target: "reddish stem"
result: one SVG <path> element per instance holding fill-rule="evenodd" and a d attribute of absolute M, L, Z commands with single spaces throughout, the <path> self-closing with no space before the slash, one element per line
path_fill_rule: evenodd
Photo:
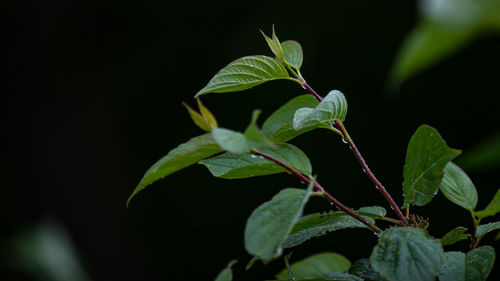
<path fill-rule="evenodd" d="M 375 184 L 377 188 L 387 200 L 402 222 L 403 221 L 407 220 L 400 209 L 386 189 L 373 173 L 368 166 L 354 142 L 347 132 L 347 131 L 341 122 L 335 121 L 337 128 L 341 131 L 344 136 L 344 140 L 346 140 L 350 146 L 356 158 L 371 181 Z"/>
<path fill-rule="evenodd" d="M 322 194 L 340 209 L 349 215 L 365 224 L 371 229 L 377 233 L 381 233 L 382 230 L 343 204 L 330 194 L 316 181 L 314 184 L 314 192 Z M 311 180 L 295 169 L 289 165 L 278 159 L 270 155 L 265 154 L 261 152 L 255 151 L 254 150 L 253 154 L 259 155 L 274 162 L 283 167 L 289 171 L 300 180 L 305 183 L 310 184 Z"/>

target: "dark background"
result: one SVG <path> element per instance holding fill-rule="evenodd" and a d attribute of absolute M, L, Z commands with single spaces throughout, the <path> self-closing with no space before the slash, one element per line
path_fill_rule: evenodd
<path fill-rule="evenodd" d="M 407 142 L 417 127 L 424 123 L 435 126 L 451 147 L 465 149 L 498 131 L 500 102 L 499 67 L 500 37 L 485 37 L 470 44 L 459 53 L 412 78 L 395 91 L 388 91 L 387 77 L 400 45 L 417 20 L 416 1 L 366 1 L 338 0 L 319 2 L 279 1 L 255 2 L 219 1 L 168 3 L 164 1 L 12 1 L 3 4 L 1 65 L 3 69 L 2 95 L 5 149 L 1 234 L 4 240 L 15 237 L 19 231 L 48 217 L 56 219 L 68 230 L 83 263 L 93 280 L 212 280 L 232 258 L 240 261 L 234 268 L 236 280 L 260 280 L 272 277 L 283 265 L 281 259 L 266 266 L 258 263 L 246 273 L 244 267 L 251 257 L 244 251 L 243 234 L 245 222 L 251 211 L 284 187 L 300 185 L 293 177 L 282 175 L 231 181 L 213 178 L 204 167 L 196 165 L 175 174 L 144 191 L 126 208 L 125 201 L 148 167 L 175 146 L 202 132 L 192 124 L 180 102 L 195 104 L 193 97 L 219 69 L 238 57 L 255 54 L 271 54 L 258 29 L 270 34 L 273 22 L 281 40 L 293 39 L 302 43 L 305 59 L 301 71 L 310 84 L 323 96 L 334 88 L 343 91 L 349 103 L 349 112 L 345 123 L 370 166 L 401 205 L 402 172 Z M 319 180 L 338 199 L 353 208 L 376 204 L 388 207 L 361 170 L 348 148 L 333 133 L 315 130 L 292 141 L 309 155 Z M 222 127 L 243 131 L 255 107 L 263 110 L 262 120 L 292 97 L 306 92 L 289 81 L 277 81 L 256 87 L 244 93 L 212 94 L 203 97 L 204 102 L 217 117 Z M 377 239 L 368 231 L 344 230 L 307 243 L 295 250 L 295 261 L 315 252 L 332 251 L 342 253 L 351 260 L 368 256 Z M 430 234 L 439 237 L 457 225 L 472 226 L 467 212 L 438 195 L 427 207 L 415 209 L 419 214 L 432 217 Z M 484 207 L 499 186 L 498 170 L 469 173 L 479 191 L 479 207 Z M 34 280 L 27 273 L 2 267 L 6 280 Z M 330 208 L 323 200 L 315 199 L 308 205 L 308 211 Z M 465 249 L 467 245 L 461 244 L 449 249 Z M 499 245 L 490 238 L 484 241 Z"/>

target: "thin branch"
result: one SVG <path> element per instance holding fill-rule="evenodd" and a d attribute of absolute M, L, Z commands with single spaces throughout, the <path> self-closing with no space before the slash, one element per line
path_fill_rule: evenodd
<path fill-rule="evenodd" d="M 320 194 L 321 194 L 329 200 L 338 207 L 338 208 L 354 218 L 360 221 L 366 225 L 376 233 L 381 233 L 382 231 L 381 229 L 372 223 L 343 204 L 330 194 L 316 181 L 314 187 L 314 192 Z M 274 162 L 291 172 L 295 176 L 300 180 L 305 183 L 309 184 L 312 180 L 310 179 L 289 165 L 278 159 L 270 155 L 258 151 L 254 151 L 251 153 L 261 156 Z"/>
<path fill-rule="evenodd" d="M 338 129 L 342 132 L 344 136 L 344 140 L 346 140 L 350 146 L 356 158 L 369 178 L 386 199 L 394 210 L 401 221 L 405 221 L 406 219 L 399 207 L 395 202 L 391 196 L 380 182 L 372 172 L 366 163 L 364 159 L 356 146 L 354 142 L 341 122 L 335 121 Z"/>

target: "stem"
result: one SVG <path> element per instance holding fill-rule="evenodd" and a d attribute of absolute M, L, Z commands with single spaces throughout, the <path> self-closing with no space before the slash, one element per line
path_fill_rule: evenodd
<path fill-rule="evenodd" d="M 400 225 L 404 222 L 399 221 L 401 220 L 392 219 L 394 218 L 384 217 L 380 217 L 379 219 L 389 222 Z"/>
<path fill-rule="evenodd" d="M 472 211 L 470 212 L 472 217 L 474 228 L 473 234 L 471 240 L 471 250 L 475 249 L 478 246 L 481 239 L 476 237 L 476 232 L 477 228 L 479 225 L 479 220 L 477 220 L 473 212 Z"/>
<path fill-rule="evenodd" d="M 340 209 L 349 215 L 365 224 L 377 234 L 383 232 L 380 228 L 376 226 L 372 223 L 343 204 L 330 194 L 316 181 L 314 184 L 314 192 L 321 194 L 329 200 L 334 204 Z M 270 155 L 268 155 L 258 151 L 254 151 L 251 153 L 261 156 L 274 162 L 283 167 L 289 171 L 303 182 L 309 184 L 312 180 L 310 179 L 289 165 L 278 159 Z"/>
<path fill-rule="evenodd" d="M 299 77 L 299 80 L 303 83 L 303 87 L 305 87 L 305 89 L 309 91 L 309 93 L 313 95 L 317 100 L 321 102 L 322 101 L 322 97 L 318 94 L 317 94 L 315 90 L 311 88 L 307 82 L 301 77 Z"/>
<path fill-rule="evenodd" d="M 341 122 L 335 121 L 337 126 L 343 134 L 345 139 L 351 147 L 354 154 L 356 158 L 364 170 L 371 181 L 375 184 L 377 188 L 387 200 L 402 222 L 406 220 L 399 207 L 385 188 L 375 176 L 369 168 L 354 142 Z"/>

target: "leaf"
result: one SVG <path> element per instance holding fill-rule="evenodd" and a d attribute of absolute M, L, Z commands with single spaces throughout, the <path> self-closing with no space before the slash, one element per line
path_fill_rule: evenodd
<path fill-rule="evenodd" d="M 500 190 L 499 188 L 493 198 L 484 210 L 478 211 L 473 214 L 477 216 L 477 217 L 482 218 L 489 216 L 493 216 L 500 212 Z"/>
<path fill-rule="evenodd" d="M 253 112 L 252 121 L 248 126 L 243 134 L 238 132 L 223 128 L 214 128 L 211 133 L 212 136 L 216 143 L 223 149 L 230 152 L 238 154 L 249 152 L 254 149 L 264 149 L 267 147 L 273 146 L 274 144 L 266 138 L 265 138 L 255 124 L 260 113 L 261 112 L 257 110 Z"/>
<path fill-rule="evenodd" d="M 324 280 L 337 281 L 363 281 L 363 279 L 354 275 L 353 275 L 346 273 L 331 272 L 323 274 L 316 279 L 307 279 L 303 281 L 320 281 Z"/>
<path fill-rule="evenodd" d="M 187 104 L 186 103 L 182 103 L 188 111 L 189 114 L 194 123 L 201 129 L 207 132 L 210 132 L 212 129 L 209 122 L 201 115 L 193 109 Z"/>
<path fill-rule="evenodd" d="M 473 211 L 477 205 L 478 197 L 477 191 L 474 185 L 470 179 L 467 175 L 462 169 L 452 162 L 449 162 L 445 167 L 444 172 L 444 176 L 442 180 L 440 185 L 440 189 L 447 199 L 456 204 L 470 211 Z"/>
<path fill-rule="evenodd" d="M 264 37 L 268 45 L 275 56 L 279 58 L 283 58 L 284 57 L 282 47 L 278 38 L 276 35 L 274 25 L 272 27 L 272 39 L 269 37 L 261 30 L 260 31 Z"/>
<path fill-rule="evenodd" d="M 206 106 L 204 106 L 199 98 L 197 98 L 198 107 L 203 118 L 208 121 L 209 124 L 215 128 L 219 126 L 218 125 L 216 118 L 214 116 Z"/>
<path fill-rule="evenodd" d="M 500 222 L 493 222 L 487 224 L 479 225 L 476 230 L 476 237 L 479 238 L 483 237 L 486 234 L 490 232 L 495 230 L 500 229 Z"/>
<path fill-rule="evenodd" d="M 466 254 L 461 252 L 451 251 L 444 253 L 444 262 L 439 274 L 439 281 L 465 281 L 465 273 L 466 269 L 465 264 L 466 258 Z"/>
<path fill-rule="evenodd" d="M 314 126 L 307 127 L 297 131 L 292 126 L 294 113 L 300 108 L 305 107 L 316 107 L 319 103 L 317 99 L 316 100 L 312 94 L 298 96 L 292 99 L 282 106 L 266 119 L 262 127 L 263 134 L 273 141 L 280 142 L 286 142 L 302 134 L 315 128 Z"/>
<path fill-rule="evenodd" d="M 286 62 L 291 66 L 297 70 L 299 70 L 302 65 L 303 61 L 303 54 L 301 45 L 296 41 L 290 40 L 281 43 L 281 46 L 283 51 L 283 55 Z"/>
<path fill-rule="evenodd" d="M 127 205 L 129 205 L 131 199 L 138 193 L 146 187 L 154 182 L 167 176 L 177 171 L 187 167 L 203 159 L 224 151 L 213 139 L 210 134 L 205 134 L 200 136 L 195 137 L 173 149 L 169 153 L 154 164 L 145 174 L 127 201 Z"/>
<path fill-rule="evenodd" d="M 400 281 L 430 281 L 435 279 L 439 272 L 443 261 L 443 250 L 439 240 L 432 238 L 422 229 L 407 227 L 395 227 L 387 229 L 381 233 L 377 244 L 373 250 L 370 259 L 371 264 L 374 270 L 389 281 L 397 280 Z"/>
<path fill-rule="evenodd" d="M 405 201 L 403 208 L 407 207 L 411 204 L 415 204 L 419 207 L 429 203 L 438 190 L 439 185 L 444 175 L 443 168 L 453 159 L 460 154 L 459 150 L 449 148 L 439 134 L 437 130 L 427 125 L 422 125 L 416 131 L 410 140 L 407 151 L 403 176 L 404 176 L 403 189 Z"/>
<path fill-rule="evenodd" d="M 236 260 L 233 260 L 228 264 L 226 268 L 221 271 L 216 278 L 215 281 L 231 281 L 232 279 L 232 272 L 231 268 L 236 262 Z"/>
<path fill-rule="evenodd" d="M 302 214 L 303 209 L 311 194 L 314 181 L 310 182 L 307 191 L 302 189 L 288 188 L 281 191 L 269 201 L 261 205 L 253 211 L 246 224 L 244 237 L 246 250 L 252 255 L 258 257 L 265 263 L 281 255 L 283 250 L 283 245 L 294 225 Z"/>
<path fill-rule="evenodd" d="M 347 228 L 367 228 L 366 225 L 341 211 L 331 212 L 324 214 L 316 213 L 302 217 L 294 226 L 288 238 L 285 243 L 284 247 L 288 248 L 296 246 L 312 238 L 322 236 L 329 232 Z M 355 212 L 357 212 L 369 221 L 374 223 L 374 219 L 371 217 L 377 217 L 385 215 L 385 210 L 381 207 L 364 207 Z"/>
<path fill-rule="evenodd" d="M 237 59 L 223 68 L 211 79 L 207 85 L 196 94 L 196 97 L 209 93 L 221 93 L 242 91 L 272 80 L 285 79 L 296 81 L 295 79 L 289 77 L 289 75 L 286 69 L 281 62 L 273 58 L 265 56 L 248 56 Z"/>
<path fill-rule="evenodd" d="M 341 255 L 336 253 L 330 252 L 326 252 L 322 253 L 316 254 L 304 259 L 293 263 L 290 267 L 291 271 L 297 280 L 304 279 L 315 279 L 324 274 L 332 272 L 343 273 L 347 272 L 351 264 L 348 259 Z M 281 279 L 288 279 L 288 270 L 284 268 L 281 272 L 276 275 L 276 278 Z"/>
<path fill-rule="evenodd" d="M 409 77 L 423 70 L 456 53 L 470 42 L 480 36 L 500 30 L 500 1 L 496 0 L 427 0 L 421 2 L 420 8 L 420 22 L 408 36 L 401 48 L 395 64 L 392 70 L 391 81 L 396 84 L 400 84 Z"/>
<path fill-rule="evenodd" d="M 495 255 L 494 249 L 489 246 L 484 246 L 475 249 L 465 254 L 461 252 L 446 252 L 444 255 L 444 262 L 439 275 L 439 281 L 482 281 L 486 280 L 494 265 Z"/>
<path fill-rule="evenodd" d="M 475 281 L 485 281 L 493 268 L 495 260 L 495 252 L 492 246 L 482 246 L 471 251 L 466 254 L 465 268 L 466 268 L 465 280 L 468 281 L 472 280 Z"/>
<path fill-rule="evenodd" d="M 455 243 L 469 238 L 469 235 L 465 233 L 468 229 L 464 227 L 457 227 L 445 234 L 440 240 L 442 245 L 444 246 L 451 245 Z"/>
<path fill-rule="evenodd" d="M 250 153 L 242 154 L 237 154 L 228 152 L 208 159 L 201 160 L 199 163 L 207 167 L 213 176 L 228 179 L 237 179 L 287 172 L 283 167 L 270 160 L 264 158 Z M 305 174 L 311 175 L 312 171 L 311 164 L 306 155 L 298 148 L 290 144 L 278 144 L 276 149 L 268 148 L 261 149 L 260 152 L 275 157 L 299 171 Z"/>
<path fill-rule="evenodd" d="M 370 263 L 370 259 L 360 259 L 353 263 L 349 269 L 349 273 L 357 276 L 362 278 L 367 281 L 386 281 L 378 273 L 374 271 Z"/>
<path fill-rule="evenodd" d="M 313 108 L 306 107 L 298 109 L 294 114 L 293 123 L 293 128 L 296 130 L 300 130 L 307 127 L 322 128 L 331 128 L 334 121 L 338 121 L 342 122 L 344 120 L 347 113 L 347 102 L 344 95 L 339 91 L 333 90 L 321 101 L 317 107 Z"/>

